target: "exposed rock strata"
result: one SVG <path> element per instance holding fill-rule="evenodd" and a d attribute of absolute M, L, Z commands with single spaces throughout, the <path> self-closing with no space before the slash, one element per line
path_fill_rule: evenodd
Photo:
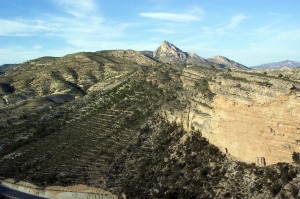
<path fill-rule="evenodd" d="M 280 162 L 293 162 L 291 153 L 300 151 L 300 114 L 300 93 L 292 90 L 292 83 L 275 79 L 270 79 L 267 84 L 263 78 L 243 73 L 232 73 L 226 77 L 220 75 L 209 82 L 209 88 L 215 95 L 211 102 L 203 101 L 203 97 L 196 92 L 196 87 L 192 84 L 200 79 L 203 73 L 186 69 L 182 76 L 182 80 L 186 94 L 187 106 L 183 109 L 165 109 L 162 114 L 166 117 L 169 122 L 175 122 L 183 125 L 184 129 L 189 131 L 193 129 L 201 131 L 203 136 L 207 138 L 211 143 L 219 147 L 224 153 L 228 153 L 237 159 L 249 163 L 255 163 L 261 166 L 273 164 Z M 190 94 L 194 91 L 197 94 Z"/>

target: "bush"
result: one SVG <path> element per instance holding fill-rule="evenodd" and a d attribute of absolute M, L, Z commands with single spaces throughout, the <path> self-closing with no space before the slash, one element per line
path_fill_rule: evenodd
<path fill-rule="evenodd" d="M 295 163 L 300 164 L 300 153 L 298 152 L 293 152 L 292 158 Z"/>

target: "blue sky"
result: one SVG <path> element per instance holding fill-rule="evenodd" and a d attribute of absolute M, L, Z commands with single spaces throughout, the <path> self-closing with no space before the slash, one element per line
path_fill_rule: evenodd
<path fill-rule="evenodd" d="M 82 51 L 92 51 L 113 49 L 155 50 L 163 40 L 167 40 L 184 51 L 196 53 L 204 58 L 208 58 L 217 55 L 222 55 L 248 66 L 258 65 L 264 63 L 286 60 L 300 61 L 300 0 L 253 0 L 249 1 L 235 0 L 146 0 L 24 0 L 0 0 L 0 64 L 9 63 L 19 63 L 43 56 L 61 56 L 71 53 Z"/>

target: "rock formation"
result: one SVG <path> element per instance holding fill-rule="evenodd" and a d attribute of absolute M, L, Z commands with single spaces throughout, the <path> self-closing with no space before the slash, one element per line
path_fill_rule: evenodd
<path fill-rule="evenodd" d="M 300 137 L 300 130 L 299 125 L 300 117 L 297 113 L 300 111 L 299 90 L 295 91 L 290 90 L 293 86 L 290 82 L 286 82 L 278 79 L 272 79 L 265 83 L 264 77 L 252 75 L 251 76 L 246 73 L 235 72 L 224 77 L 224 75 L 218 75 L 214 80 L 209 82 L 209 89 L 215 94 L 211 102 L 198 100 L 202 98 L 198 95 L 186 94 L 189 104 L 185 109 L 177 111 L 173 109 L 164 113 L 170 122 L 175 122 L 183 125 L 186 130 L 200 130 L 203 136 L 207 138 L 211 143 L 217 146 L 225 152 L 227 152 L 239 160 L 250 163 L 256 163 L 261 166 L 273 164 L 280 162 L 293 162 L 292 157 L 293 152 L 300 152 L 298 141 Z M 185 70 L 182 77 L 183 84 L 190 89 L 197 90 L 189 86 L 195 81 L 203 76 L 202 72 L 192 71 L 190 68 Z"/>

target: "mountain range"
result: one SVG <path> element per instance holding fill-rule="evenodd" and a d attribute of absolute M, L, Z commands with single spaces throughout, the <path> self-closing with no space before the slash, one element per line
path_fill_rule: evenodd
<path fill-rule="evenodd" d="M 222 56 L 216 56 L 212 58 L 206 59 L 194 53 L 184 52 L 173 44 L 167 41 L 163 41 L 159 47 L 154 51 L 141 51 L 141 53 L 150 58 L 156 60 L 160 61 L 164 63 L 174 64 L 195 65 L 209 67 L 215 67 L 221 69 L 227 69 L 243 70 L 247 70 L 251 69 L 241 64 Z M 1 66 L 0 67 L 0 74 L 2 74 L 17 65 L 15 64 L 5 64 Z"/>
<path fill-rule="evenodd" d="M 251 68 L 256 69 L 278 69 L 286 67 L 289 68 L 294 68 L 300 66 L 300 62 L 296 61 L 286 60 L 284 61 L 268 63 L 256 66 L 251 67 Z"/>
<path fill-rule="evenodd" d="M 244 65 L 229 59 L 223 56 L 215 56 L 211 58 L 206 59 L 194 53 L 184 52 L 173 44 L 167 41 L 163 41 L 159 47 L 154 51 L 139 51 L 144 55 L 152 59 L 155 59 L 164 63 L 175 64 L 196 65 L 200 65 L 208 67 L 215 67 L 221 69 L 249 70 L 252 69 L 273 69 L 290 68 L 294 68 L 300 66 L 300 62 L 288 60 L 277 62 L 268 63 L 255 66 L 248 67 Z M 0 74 L 4 73 L 12 68 L 18 64 L 5 64 L 0 66 Z"/>
<path fill-rule="evenodd" d="M 163 41 L 161 45 L 154 51 L 142 51 L 143 54 L 158 60 L 164 63 L 175 64 L 195 65 L 209 67 L 215 67 L 221 69 L 230 69 L 245 70 L 249 70 L 249 68 L 243 65 L 229 59 L 225 57 L 219 56 L 214 57 L 209 59 L 206 59 L 194 53 L 184 52 L 173 44 L 167 41 Z"/>

